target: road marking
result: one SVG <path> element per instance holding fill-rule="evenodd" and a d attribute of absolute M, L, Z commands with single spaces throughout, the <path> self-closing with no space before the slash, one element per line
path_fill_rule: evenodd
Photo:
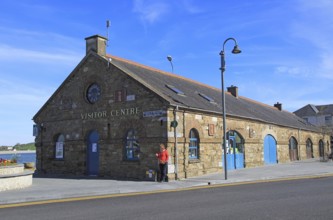
<path fill-rule="evenodd" d="M 215 188 L 235 186 L 251 184 L 264 183 L 276 182 L 292 180 L 312 179 L 316 179 L 328 177 L 333 177 L 333 174 L 324 174 L 322 175 L 289 177 L 274 179 L 266 179 L 262 180 L 248 181 L 229 183 L 224 183 L 212 184 L 208 185 L 196 186 L 184 188 L 172 189 L 162 190 L 158 190 L 142 192 L 126 193 L 114 194 L 110 194 L 90 196 L 76 197 L 60 199 L 56 199 L 44 200 L 28 202 L 17 203 L 7 204 L 0 205 L 0 209 L 7 208 L 21 207 L 25 206 L 42 205 L 56 203 L 73 202 L 78 201 L 82 201 L 98 199 L 102 199 L 122 197 L 145 195 L 164 193 L 177 192 L 195 190 L 202 189 Z"/>

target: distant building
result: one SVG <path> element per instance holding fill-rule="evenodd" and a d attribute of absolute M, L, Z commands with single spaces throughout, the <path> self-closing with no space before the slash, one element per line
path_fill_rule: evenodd
<path fill-rule="evenodd" d="M 332 149 L 333 143 L 333 104 L 323 105 L 315 105 L 309 104 L 305 106 L 294 112 L 295 114 L 308 122 L 319 127 L 325 131 L 329 132 L 330 134 L 330 145 Z M 327 145 L 328 149 L 329 145 Z"/>
<path fill-rule="evenodd" d="M 44 174 L 94 175 L 122 179 L 145 179 L 150 172 L 157 169 L 157 162 L 155 154 L 159 149 L 159 142 L 166 145 L 171 156 L 168 165 L 169 179 L 184 178 L 223 171 L 222 152 L 222 90 L 186 78 L 114 56 L 106 54 L 106 38 L 96 35 L 86 38 L 86 55 L 33 118 L 35 125 L 37 164 L 37 173 Z M 296 115 L 283 110 L 281 102 L 270 106 L 238 95 L 238 88 L 232 85 L 226 93 L 227 142 L 227 169 L 237 169 L 306 159 L 320 156 L 319 147 L 330 139 L 317 127 L 307 123 Z M 218 73 L 210 76 L 220 80 Z"/>

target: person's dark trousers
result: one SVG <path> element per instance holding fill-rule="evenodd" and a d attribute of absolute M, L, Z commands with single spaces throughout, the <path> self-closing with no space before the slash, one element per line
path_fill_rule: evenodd
<path fill-rule="evenodd" d="M 159 164 L 160 172 L 161 173 L 160 180 L 162 182 L 166 181 L 167 167 L 167 163 L 163 164 Z"/>

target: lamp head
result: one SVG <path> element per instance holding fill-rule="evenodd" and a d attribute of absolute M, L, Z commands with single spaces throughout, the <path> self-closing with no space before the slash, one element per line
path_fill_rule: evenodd
<path fill-rule="evenodd" d="M 172 61 L 172 58 L 169 54 L 167 57 L 168 61 L 172 62 L 170 61 Z"/>
<path fill-rule="evenodd" d="M 232 52 L 233 54 L 237 54 L 241 53 L 241 50 L 239 49 L 237 44 L 236 44 L 233 49 Z"/>

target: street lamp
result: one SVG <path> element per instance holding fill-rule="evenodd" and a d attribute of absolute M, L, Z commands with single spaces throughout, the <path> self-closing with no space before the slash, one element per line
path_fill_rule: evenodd
<path fill-rule="evenodd" d="M 224 166 L 225 180 L 227 180 L 227 174 L 226 147 L 226 116 L 225 101 L 224 82 L 225 63 L 225 57 L 224 48 L 227 41 L 232 40 L 234 41 L 235 45 L 232 51 L 233 54 L 237 54 L 241 53 L 241 51 L 238 47 L 237 42 L 234 38 L 228 38 L 224 41 L 223 45 L 223 49 L 220 53 L 221 57 L 221 69 L 220 67 L 221 72 L 221 76 L 222 94 L 222 99 L 223 117 L 223 140 L 224 162 Z"/>
<path fill-rule="evenodd" d="M 172 57 L 169 55 L 168 54 L 167 58 L 171 65 L 172 69 L 172 74 L 174 70 L 173 69 Z"/>

